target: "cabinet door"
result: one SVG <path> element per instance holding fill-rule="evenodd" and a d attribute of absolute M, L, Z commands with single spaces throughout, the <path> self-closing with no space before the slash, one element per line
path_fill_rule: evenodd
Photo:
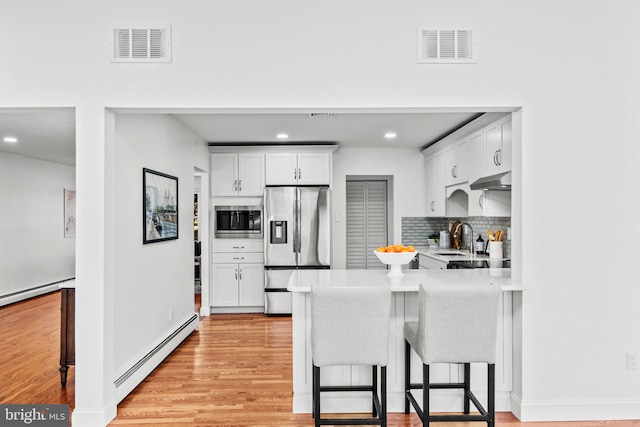
<path fill-rule="evenodd" d="M 457 143 L 444 153 L 445 159 L 444 173 L 446 186 L 453 185 L 465 182 L 468 180 L 468 170 L 469 148 L 469 139 L 465 138 Z"/>
<path fill-rule="evenodd" d="M 223 306 L 238 306 L 238 264 L 212 264 L 212 278 L 213 282 L 211 300 L 211 305 L 220 307 Z"/>
<path fill-rule="evenodd" d="M 240 153 L 238 156 L 238 195 L 243 196 L 263 196 L 264 182 L 265 162 L 263 153 Z"/>
<path fill-rule="evenodd" d="M 265 179 L 266 185 L 296 185 L 297 183 L 298 168 L 297 163 L 297 153 L 266 153 L 265 171 L 266 173 Z"/>
<path fill-rule="evenodd" d="M 499 121 L 485 129 L 485 175 L 492 175 L 497 173 L 508 172 L 511 168 L 511 117 Z"/>
<path fill-rule="evenodd" d="M 485 139 L 484 130 L 479 130 L 479 131 L 471 135 L 469 139 L 468 162 L 468 179 L 469 183 L 473 183 L 478 179 L 484 176 L 485 166 Z"/>
<path fill-rule="evenodd" d="M 238 156 L 234 153 L 216 153 L 211 155 L 211 180 L 212 196 L 237 196 L 238 165 Z"/>
<path fill-rule="evenodd" d="M 330 157 L 330 153 L 298 153 L 298 184 L 303 185 L 329 185 L 331 178 Z"/>
<path fill-rule="evenodd" d="M 426 163 L 427 177 L 427 216 L 436 217 L 445 216 L 445 196 L 444 173 L 444 154 L 440 153 L 427 159 Z"/>
<path fill-rule="evenodd" d="M 485 195 L 483 190 L 470 190 L 469 195 L 468 216 L 484 216 Z"/>
<path fill-rule="evenodd" d="M 239 306 L 264 306 L 264 268 L 263 264 L 239 264 Z"/>
<path fill-rule="evenodd" d="M 459 181 L 456 179 L 457 175 L 457 146 L 453 146 L 447 150 L 444 155 L 445 157 L 445 168 L 444 166 L 445 184 L 446 186 L 455 184 Z"/>

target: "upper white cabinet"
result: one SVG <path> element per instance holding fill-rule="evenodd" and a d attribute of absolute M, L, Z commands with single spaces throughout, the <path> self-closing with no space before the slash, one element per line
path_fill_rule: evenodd
<path fill-rule="evenodd" d="M 485 154 L 485 136 L 484 129 L 481 129 L 469 136 L 469 151 L 468 178 L 469 182 L 473 182 L 483 177 L 485 168 L 484 164 Z"/>
<path fill-rule="evenodd" d="M 215 153 L 211 155 L 211 174 L 212 196 L 262 196 L 265 183 L 264 179 L 265 173 L 265 166 L 264 153 Z"/>
<path fill-rule="evenodd" d="M 427 181 L 426 185 L 427 193 L 427 216 L 432 217 L 438 217 L 445 216 L 446 212 L 445 197 L 444 172 L 444 167 L 445 161 L 443 153 L 439 153 L 426 158 L 426 177 Z"/>
<path fill-rule="evenodd" d="M 454 144 L 445 151 L 445 166 L 444 170 L 445 176 L 445 185 L 453 185 L 468 181 L 469 149 L 469 138 L 465 138 Z"/>
<path fill-rule="evenodd" d="M 469 195 L 468 216 L 504 217 L 509 217 L 511 214 L 511 191 L 496 191 L 470 190 Z"/>
<path fill-rule="evenodd" d="M 266 154 L 266 185 L 329 185 L 331 181 L 331 153 L 325 152 L 316 152 L 282 153 L 275 152 Z"/>
<path fill-rule="evenodd" d="M 485 137 L 484 168 L 485 166 L 484 176 L 505 172 L 509 172 L 511 168 L 512 127 L 511 117 L 509 116 L 485 128 Z"/>

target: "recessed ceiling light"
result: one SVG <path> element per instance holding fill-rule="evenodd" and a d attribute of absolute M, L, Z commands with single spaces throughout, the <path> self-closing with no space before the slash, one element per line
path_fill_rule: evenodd
<path fill-rule="evenodd" d="M 285 133 L 279 133 L 275 136 L 279 139 L 288 139 L 289 135 Z"/>
<path fill-rule="evenodd" d="M 388 139 L 395 139 L 397 136 L 398 135 L 394 132 L 386 132 L 384 135 L 385 138 Z"/>
<path fill-rule="evenodd" d="M 7 136 L 3 138 L 3 141 L 7 143 L 17 143 L 18 141 L 19 140 L 15 137 Z"/>

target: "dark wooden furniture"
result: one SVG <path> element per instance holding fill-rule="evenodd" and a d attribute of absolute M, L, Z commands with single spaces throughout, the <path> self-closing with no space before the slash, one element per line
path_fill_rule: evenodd
<path fill-rule="evenodd" d="M 75 288 L 62 288 L 61 293 L 61 330 L 60 337 L 60 366 L 59 370 L 61 375 L 61 382 L 62 388 L 66 386 L 68 366 L 75 364 Z"/>

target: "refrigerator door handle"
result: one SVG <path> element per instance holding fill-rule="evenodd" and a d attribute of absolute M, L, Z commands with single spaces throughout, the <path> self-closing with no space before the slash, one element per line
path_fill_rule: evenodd
<path fill-rule="evenodd" d="M 294 252 L 300 253 L 301 249 L 300 226 L 301 206 L 299 198 L 294 201 Z"/>

